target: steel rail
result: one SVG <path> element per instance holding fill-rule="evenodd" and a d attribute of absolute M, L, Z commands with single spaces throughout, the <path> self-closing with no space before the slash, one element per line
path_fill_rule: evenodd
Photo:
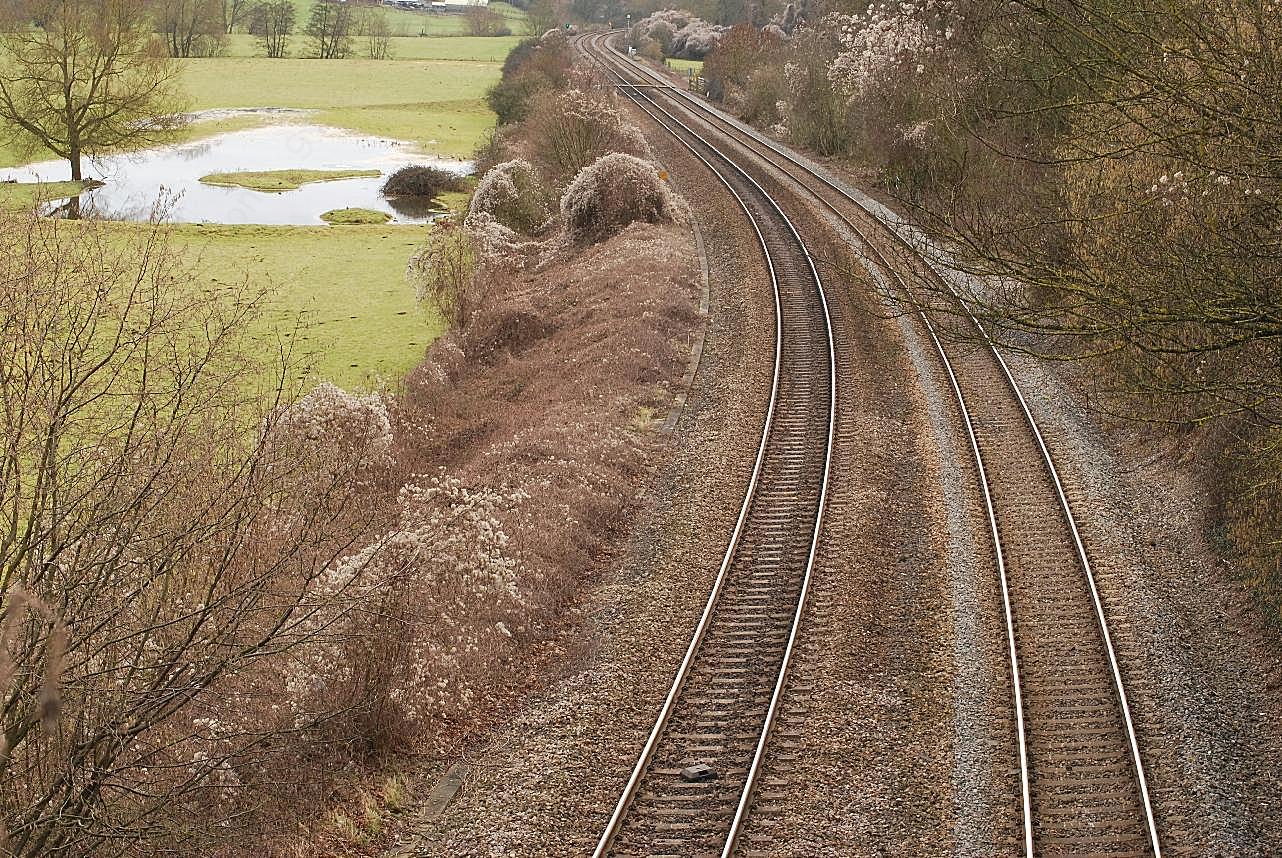
<path fill-rule="evenodd" d="M 744 200 L 721 171 L 662 119 L 641 103 L 641 98 L 677 124 L 746 180 L 782 219 L 804 255 L 820 296 L 828 348 L 829 380 L 829 412 L 822 481 L 800 594 L 766 716 L 722 853 L 723 858 L 729 858 L 735 850 L 765 757 L 766 747 L 778 715 L 796 645 L 797 634 L 808 602 L 811 579 L 821 534 L 830 480 L 836 424 L 836 359 L 829 307 L 818 270 L 801 236 L 781 208 L 752 177 L 723 152 L 645 95 L 634 90 L 632 96 L 636 104 L 715 174 L 720 182 L 729 190 L 748 217 L 765 256 L 771 278 L 776 314 L 775 366 L 770 403 L 754 469 L 732 537 L 705 609 L 660 713 L 593 855 L 598 858 L 605 855 L 620 829 L 668 721 L 707 630 L 739 542 L 761 472 L 778 395 L 782 352 L 782 311 L 779 285 L 773 261 L 760 227 Z M 598 52 L 598 63 L 608 56 L 599 44 L 603 36 L 580 38 Z M 610 73 L 626 85 L 624 78 L 616 72 Z"/>
<path fill-rule="evenodd" d="M 750 139 L 753 144 L 769 150 L 862 211 L 898 244 L 923 263 L 930 275 L 954 297 L 997 361 L 1035 439 L 1055 491 L 1089 589 L 1129 745 L 1130 756 L 1139 791 L 1149 842 L 1156 858 L 1161 858 L 1162 848 L 1131 709 L 1097 582 L 1067 494 L 1042 432 L 1009 365 L 983 324 L 976 318 L 954 286 L 899 231 L 845 189 L 772 141 L 766 140 L 677 87 L 654 70 L 635 63 L 639 71 L 662 84 L 655 89 L 664 88 L 739 135 Z M 999 533 L 971 415 L 968 411 L 949 358 L 934 327 L 922 309 L 917 309 L 944 363 L 960 407 L 979 469 L 1000 575 L 1014 679 L 1025 831 L 1025 854 L 1034 855 L 1030 788 L 1012 610 Z M 908 285 L 883 254 L 845 214 L 783 166 L 765 159 L 800 185 L 844 222 L 876 256 L 882 268 L 908 293 Z"/>

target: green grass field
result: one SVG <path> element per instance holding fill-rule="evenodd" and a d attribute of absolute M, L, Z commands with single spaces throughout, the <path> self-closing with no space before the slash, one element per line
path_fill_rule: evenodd
<path fill-rule="evenodd" d="M 404 280 L 407 262 L 427 231 L 423 226 L 367 225 L 296 227 L 178 225 L 174 234 L 198 255 L 201 275 L 214 282 L 233 282 L 245 277 L 274 289 L 273 326 L 302 316 L 313 325 L 301 334 L 303 348 L 315 357 L 315 379 L 326 378 L 348 388 L 396 384 L 444 327 L 440 318 L 415 306 L 413 290 Z M 484 100 L 485 91 L 499 79 L 502 62 L 519 37 L 394 38 L 393 58 L 385 61 L 288 59 L 272 60 L 260 56 L 254 39 L 238 34 L 229 40 L 228 56 L 181 61 L 189 109 L 284 107 L 316 111 L 308 121 L 414 142 L 427 154 L 467 158 L 495 120 Z M 183 142 L 269 122 L 269 117 L 242 116 L 190 125 L 179 135 Z M 388 10 L 394 25 L 464 23 L 461 16 L 436 16 Z M 33 186 L 0 187 L 0 205 L 30 205 Z M 0 145 L 0 168 L 33 160 Z M 466 193 L 444 194 L 439 202 L 454 209 L 466 203 Z M 496 7 L 519 23 L 520 12 L 500 4 Z M 301 51 L 301 37 L 292 46 Z"/>
<path fill-rule="evenodd" d="M 71 196 L 79 193 L 83 186 L 82 182 L 69 182 L 31 183 L 0 183 L 0 208 L 7 208 L 13 210 L 30 209 L 40 202 L 45 202 Z"/>
<path fill-rule="evenodd" d="M 381 9 L 393 34 L 404 37 L 427 36 L 450 36 L 463 35 L 469 32 L 466 17 L 460 13 L 442 14 L 385 8 Z M 526 28 L 526 17 L 524 12 L 506 3 L 492 2 L 489 7 L 505 19 L 508 27 L 516 34 L 524 33 Z M 296 29 L 301 33 L 307 21 L 314 0 L 294 0 L 296 8 Z M 299 42 L 304 37 L 298 35 Z"/>
<path fill-rule="evenodd" d="M 693 71 L 695 75 L 701 74 L 703 66 L 703 61 L 699 60 L 692 60 L 673 58 L 667 58 L 664 63 L 669 67 L 675 70 L 685 72 Z"/>
<path fill-rule="evenodd" d="M 205 184 L 220 187 L 239 187 L 269 193 L 283 192 L 297 189 L 305 184 L 355 178 L 372 178 L 382 175 L 378 170 L 302 170 L 258 171 L 245 171 L 226 173 L 215 173 L 201 177 L 200 181 Z"/>
<path fill-rule="evenodd" d="M 322 214 L 320 218 L 330 225 L 373 225 L 384 224 L 391 220 L 391 215 L 384 212 L 361 208 L 343 208 L 329 211 Z"/>
<path fill-rule="evenodd" d="M 237 282 L 246 277 L 255 285 L 272 288 L 273 311 L 261 322 L 264 343 L 275 343 L 273 329 L 289 329 L 299 317 L 309 326 L 299 334 L 299 348 L 315 362 L 315 377 L 309 381 L 327 379 L 349 389 L 395 384 L 420 360 L 430 342 L 445 329 L 439 317 L 416 306 L 413 290 L 404 280 L 407 261 L 425 236 L 425 226 L 280 227 L 182 225 L 175 227 L 175 242 L 190 249 L 199 277 L 216 285 Z M 139 228 L 122 224 L 121 229 Z"/>
<path fill-rule="evenodd" d="M 484 92 L 500 78 L 501 63 L 451 60 L 271 60 L 264 58 L 224 57 L 184 61 L 184 82 L 192 109 L 280 107 L 316 110 L 315 122 L 414 142 L 428 154 L 466 158 L 493 123 L 495 118 L 484 101 Z"/>
<path fill-rule="evenodd" d="M 406 60 L 442 60 L 502 62 L 508 53 L 523 37 L 519 35 L 503 37 L 478 37 L 467 35 L 447 37 L 426 37 L 412 36 L 391 38 L 389 61 Z M 265 58 L 265 51 L 259 39 L 247 34 L 237 33 L 228 37 L 223 58 Z M 292 38 L 289 44 L 289 59 L 307 58 L 309 47 L 306 39 L 300 36 Z M 365 43 L 361 40 L 355 40 L 353 60 L 365 56 Z"/>

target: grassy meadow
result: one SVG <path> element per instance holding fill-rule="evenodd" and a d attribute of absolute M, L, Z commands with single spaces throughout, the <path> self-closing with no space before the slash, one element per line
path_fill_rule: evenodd
<path fill-rule="evenodd" d="M 305 325 L 294 346 L 314 364 L 314 380 L 327 379 L 349 389 L 394 385 L 421 357 L 426 346 L 445 329 L 440 318 L 417 307 L 413 290 L 404 280 L 406 264 L 423 237 L 423 227 L 394 225 L 325 227 L 223 226 L 190 224 L 175 226 L 175 243 L 188 249 L 198 277 L 215 288 L 249 277 L 257 285 L 269 287 L 273 293 L 273 311 L 263 318 L 259 333 L 267 348 L 275 348 L 275 330 L 288 331 L 297 319 Z M 135 225 L 121 224 L 119 229 L 138 229 Z"/>
<path fill-rule="evenodd" d="M 300 315 L 310 325 L 298 346 L 314 356 L 316 375 L 349 388 L 393 384 L 421 358 L 426 346 L 445 328 L 441 319 L 416 307 L 413 292 L 403 278 L 407 263 L 423 236 L 425 227 L 345 224 L 363 217 L 335 215 L 334 227 L 181 226 L 177 235 L 200 256 L 203 275 L 215 280 L 240 271 L 275 288 L 280 309 L 272 321 L 281 324 Z M 263 57 L 256 40 L 242 34 L 231 37 L 225 57 L 184 60 L 184 83 L 192 109 L 283 107 L 316 111 L 307 121 L 408 141 L 429 155 L 467 158 L 495 120 L 484 100 L 485 92 L 499 79 L 502 63 L 520 37 L 393 37 L 390 60 L 355 59 L 323 61 L 296 57 L 306 49 L 304 40 L 296 37 L 290 46 L 294 57 L 276 60 Z M 387 10 L 395 33 L 397 17 L 464 24 L 459 16 L 432 16 Z M 457 208 L 466 195 L 449 195 L 443 202 Z"/>
<path fill-rule="evenodd" d="M 400 37 L 436 36 L 461 36 L 469 33 L 468 23 L 464 15 L 459 13 L 443 14 L 384 8 L 383 12 L 393 35 Z M 524 12 L 506 3 L 495 2 L 490 4 L 489 8 L 500 15 L 514 34 L 525 33 L 526 21 Z M 294 0 L 296 11 L 297 30 L 301 32 L 308 19 L 314 0 Z M 301 35 L 295 41 L 302 42 Z"/>
<path fill-rule="evenodd" d="M 363 40 L 354 40 L 354 58 L 343 60 L 307 60 L 307 38 L 294 35 L 285 59 L 267 59 L 257 39 L 243 33 L 230 36 L 222 56 L 180 60 L 187 110 L 274 107 L 312 111 L 303 121 L 411 142 L 426 155 L 467 159 L 495 121 L 483 97 L 500 76 L 502 62 L 521 37 L 468 37 L 463 15 L 436 15 L 385 9 L 393 34 L 389 60 L 362 60 Z M 438 317 L 417 307 L 404 275 L 409 259 L 429 227 L 367 224 L 367 213 L 344 210 L 331 213 L 335 225 L 312 227 L 177 225 L 174 236 L 198 261 L 199 276 L 213 285 L 247 279 L 273 289 L 273 308 L 260 334 L 268 346 L 274 326 L 290 328 L 299 318 L 308 326 L 297 345 L 314 359 L 315 380 L 326 378 L 350 389 L 396 383 L 445 327 Z M 268 116 L 235 116 L 190 124 L 179 136 L 182 143 L 271 122 Z M 66 188 L 0 184 L 0 206 L 27 206 Z M 48 153 L 24 153 L 0 143 L 0 168 L 48 158 Z M 262 191 L 285 190 L 314 165 L 298 163 L 295 176 L 263 176 Z M 515 33 L 524 32 L 524 14 L 505 4 L 493 5 Z M 440 202 L 454 209 L 465 203 L 467 194 L 448 194 Z M 256 181 L 254 176 L 220 177 L 216 180 L 242 185 Z M 300 30 L 311 0 L 298 0 Z M 136 225 L 120 224 L 113 229 L 136 229 Z"/>
<path fill-rule="evenodd" d="M 484 101 L 485 91 L 498 80 L 502 63 L 465 60 L 347 60 L 271 59 L 251 57 L 221 57 L 185 60 L 183 80 L 192 111 L 225 108 L 281 107 L 315 111 L 308 121 L 412 142 L 427 154 L 467 158 L 482 135 L 493 126 L 494 118 Z"/>

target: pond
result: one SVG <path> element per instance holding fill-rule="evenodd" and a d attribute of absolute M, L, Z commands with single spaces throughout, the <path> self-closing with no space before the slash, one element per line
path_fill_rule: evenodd
<path fill-rule="evenodd" d="M 414 153 L 411 144 L 317 125 L 287 124 L 226 133 L 191 143 L 96 159 L 85 164 L 85 177 L 101 180 L 105 185 L 82 194 L 82 210 L 106 218 L 120 220 L 149 220 L 160 199 L 166 201 L 165 219 L 173 222 L 235 224 L 319 225 L 323 213 L 342 208 L 364 208 L 388 213 L 399 223 L 423 223 L 435 216 L 420 200 L 387 200 L 378 193 L 388 174 L 409 163 L 436 166 L 462 174 L 472 167 L 466 162 L 435 159 Z M 299 170 L 380 170 L 381 176 L 304 184 L 296 190 L 267 193 L 239 187 L 216 187 L 202 184 L 199 178 L 216 172 Z M 48 161 L 0 171 L 0 180 L 59 182 L 71 178 L 67 162 Z"/>

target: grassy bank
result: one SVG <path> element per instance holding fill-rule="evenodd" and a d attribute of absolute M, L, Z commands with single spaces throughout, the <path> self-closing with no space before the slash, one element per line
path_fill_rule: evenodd
<path fill-rule="evenodd" d="M 33 208 L 37 203 L 55 200 L 78 194 L 83 186 L 81 182 L 64 182 L 0 183 L 0 207 L 12 210 Z"/>
<path fill-rule="evenodd" d="M 246 171 L 208 174 L 200 179 L 203 184 L 219 187 L 240 187 L 261 192 L 274 193 L 296 190 L 306 184 L 356 178 L 376 178 L 382 174 L 376 170 L 301 170 L 262 171 Z"/>

